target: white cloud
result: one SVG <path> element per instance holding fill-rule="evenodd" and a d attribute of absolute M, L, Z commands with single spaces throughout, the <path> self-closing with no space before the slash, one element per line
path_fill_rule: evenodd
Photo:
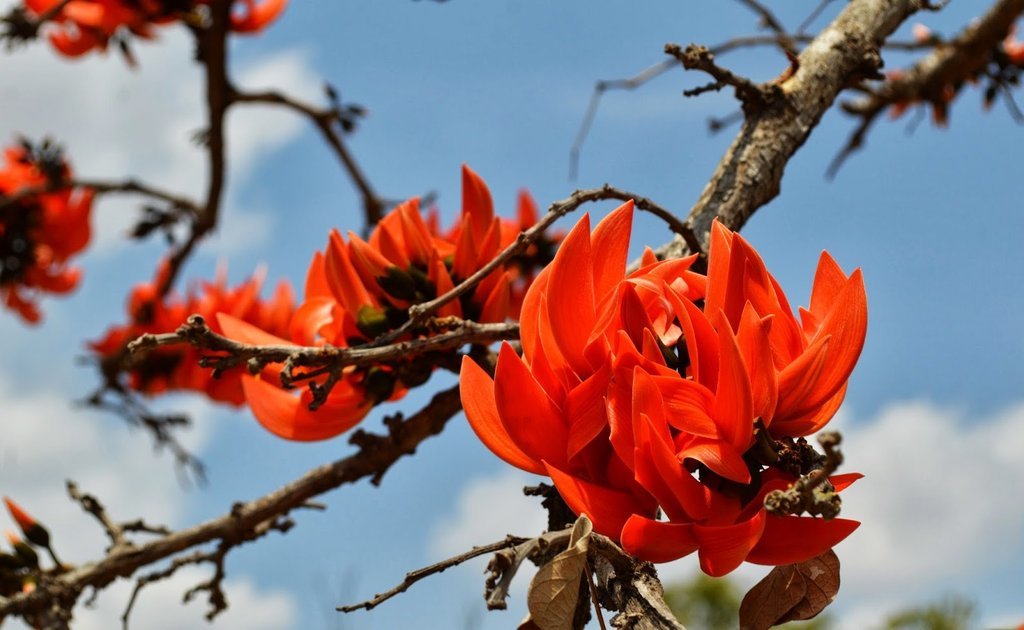
<path fill-rule="evenodd" d="M 50 134 L 64 145 L 79 176 L 116 181 L 131 176 L 200 201 L 205 194 L 207 165 L 204 152 L 191 139 L 205 124 L 202 103 L 204 84 L 200 66 L 193 61 L 193 38 L 181 27 L 161 28 L 159 42 L 142 42 L 134 48 L 139 63 L 137 69 L 128 68 L 117 52 L 71 60 L 58 56 L 46 42 L 36 42 L 10 55 L 0 67 L 0 98 L 4 103 L 4 121 L 0 131 L 0 143 L 6 144 L 17 133 L 36 140 Z M 223 215 L 221 235 L 213 241 L 214 252 L 222 254 L 259 244 L 271 231 L 270 212 L 252 212 L 239 206 L 237 192 L 260 161 L 297 137 L 308 122 L 283 109 L 244 106 L 228 114 L 228 192 Z M 276 88 L 306 97 L 314 93 L 320 84 L 305 52 L 292 50 L 268 55 L 237 70 L 237 83 L 243 87 Z M 94 215 L 95 238 L 92 249 L 106 253 L 117 251 L 127 242 L 124 235 L 138 218 L 139 198 L 120 196 L 103 199 Z M 232 238 L 243 231 L 244 238 Z"/>
<path fill-rule="evenodd" d="M 57 388 L 20 392 L 14 391 L 0 372 L 0 407 L 3 411 L 3 442 L 0 448 L 0 493 L 11 497 L 51 529 L 57 551 L 64 561 L 79 562 L 97 557 L 108 543 L 97 523 L 66 495 L 65 479 L 75 480 L 81 491 L 97 495 L 115 519 L 128 520 L 144 516 L 149 522 L 177 526 L 187 498 L 166 457 L 157 457 L 145 442 L 146 437 L 127 430 L 119 420 L 107 417 L 103 418 L 74 409 L 65 392 Z M 194 420 L 194 427 L 181 435 L 183 445 L 193 452 L 200 450 L 209 438 L 208 406 L 197 402 L 185 410 Z M 14 524 L 4 516 L 0 518 L 3 528 L 13 528 Z"/>
<path fill-rule="evenodd" d="M 528 497 L 523 494 L 523 486 L 536 485 L 538 478 L 515 469 L 506 469 L 496 475 L 479 477 L 469 480 L 460 490 L 454 507 L 434 526 L 428 547 L 432 562 L 468 551 L 474 546 L 499 541 L 507 535 L 530 536 L 541 534 L 547 528 L 547 513 L 541 506 L 539 497 Z M 509 612 L 500 616 L 493 612 L 484 618 L 491 623 L 497 620 L 507 626 L 510 618 L 523 615 L 527 588 L 536 570 L 528 561 L 519 568 L 510 590 Z M 460 573 L 469 584 L 464 587 L 466 591 L 483 588 L 484 571 L 491 556 L 487 555 L 476 559 L 460 567 Z"/>
<path fill-rule="evenodd" d="M 468 551 L 471 547 L 496 541 L 509 534 L 528 536 L 541 533 L 546 529 L 547 517 L 538 497 L 526 497 L 522 491 L 524 486 L 536 484 L 537 478 L 513 469 L 507 469 L 494 476 L 479 477 L 469 480 L 459 492 L 454 509 L 446 515 L 434 526 L 429 547 L 430 552 L 439 559 Z"/>
<path fill-rule="evenodd" d="M 113 519 L 128 520 L 143 516 L 150 523 L 181 527 L 189 495 L 168 468 L 168 458 L 155 456 L 139 435 L 126 430 L 117 419 L 101 418 L 73 409 L 64 391 L 56 388 L 16 393 L 0 371 L 0 407 L 3 411 L 3 440 L 0 451 L 0 494 L 10 496 L 50 529 L 55 548 L 64 562 L 79 563 L 100 557 L 108 542 L 98 524 L 66 495 L 64 479 L 76 480 L 81 490 L 95 495 L 102 501 Z M 160 630 L 199 626 L 207 608 L 203 599 L 185 607 L 178 604 L 184 591 L 209 578 L 210 567 L 184 569 L 172 578 L 145 589 L 133 613 L 133 627 Z M 231 608 L 216 621 L 219 629 L 270 629 L 294 627 L 299 613 L 293 596 L 281 591 L 261 592 L 246 578 L 229 578 L 224 584 Z M 103 591 L 95 608 L 76 607 L 76 628 L 119 628 L 120 617 L 131 593 L 132 582 L 122 580 Z M 194 398 L 190 403 L 178 399 L 175 406 L 194 419 L 194 429 L 181 435 L 184 447 L 199 453 L 210 437 L 209 404 Z M 17 529 L 7 516 L 0 516 L 0 529 Z"/>
<path fill-rule="evenodd" d="M 983 584 L 986 571 L 1020 560 L 1024 527 L 1024 504 L 1014 497 L 1013 484 L 1024 476 L 1024 404 L 1016 404 L 986 419 L 970 418 L 962 410 L 943 408 L 927 402 L 906 402 L 887 406 L 869 423 L 843 423 L 848 469 L 861 471 L 867 476 L 844 495 L 844 515 L 863 521 L 859 529 L 836 549 L 843 561 L 843 590 L 838 601 L 857 619 L 878 618 L 879 611 L 958 592 Z M 982 599 L 978 604 L 983 614 L 987 603 Z"/>

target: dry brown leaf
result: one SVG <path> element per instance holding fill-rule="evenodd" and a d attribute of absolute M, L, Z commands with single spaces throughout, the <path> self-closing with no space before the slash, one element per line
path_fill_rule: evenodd
<path fill-rule="evenodd" d="M 763 630 L 782 623 L 813 618 L 833 601 L 839 589 L 839 560 L 833 551 L 829 550 L 815 558 L 796 564 L 776 567 L 747 593 L 740 606 L 740 625 L 743 630 Z"/>
<path fill-rule="evenodd" d="M 806 593 L 803 599 L 780 619 L 780 623 L 785 622 L 811 619 L 817 615 L 823 610 L 836 598 L 840 585 L 840 563 L 838 557 L 831 549 L 817 557 L 796 565 L 803 576 L 806 584 Z"/>
<path fill-rule="evenodd" d="M 527 597 L 529 614 L 519 627 L 519 630 L 572 630 L 573 619 L 579 601 L 580 583 L 585 571 L 589 539 L 592 529 L 592 524 L 586 515 L 580 515 L 574 525 L 570 538 L 569 547 L 540 568 L 530 584 Z"/>

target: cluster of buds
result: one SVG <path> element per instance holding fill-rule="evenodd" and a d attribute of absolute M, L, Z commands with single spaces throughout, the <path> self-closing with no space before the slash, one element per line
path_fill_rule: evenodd
<path fill-rule="evenodd" d="M 23 538 L 12 531 L 6 532 L 6 537 L 12 548 L 12 553 L 0 551 L 0 595 L 9 596 L 20 592 L 33 590 L 40 572 L 40 559 L 35 547 L 46 550 L 52 559 L 56 568 L 60 570 L 64 567 L 57 558 L 52 548 L 49 531 L 8 497 L 4 497 L 4 501 L 10 514 L 22 532 Z"/>
<path fill-rule="evenodd" d="M 260 298 L 265 273 L 261 270 L 234 288 L 228 287 L 225 268 L 220 268 L 214 282 L 204 282 L 183 297 L 173 294 L 160 296 L 170 267 L 162 263 L 154 281 L 140 284 L 133 288 L 127 303 L 128 323 L 113 327 L 99 340 L 89 344 L 110 382 L 119 382 L 124 366 L 128 366 L 124 386 L 147 395 L 154 395 L 174 390 L 188 390 L 202 392 L 213 400 L 240 406 L 244 401 L 239 371 L 229 371 L 215 379 L 210 371 L 199 365 L 201 354 L 199 350 L 183 345 L 156 348 L 142 356 L 129 358 L 126 354 L 127 343 L 146 333 L 161 333 L 175 330 L 189 315 L 198 314 L 208 322 L 213 332 L 222 332 L 217 324 L 217 314 L 223 314 L 276 334 L 286 334 L 294 309 L 294 298 L 290 285 L 281 281 L 269 301 Z"/>
<path fill-rule="evenodd" d="M 549 266 L 541 272 L 525 296 L 520 320 L 522 357 L 508 343 L 501 347 L 493 379 L 469 358 L 464 359 L 461 374 L 462 402 L 475 433 L 494 453 L 512 465 L 550 478 L 572 511 L 590 516 L 596 531 L 620 541 L 625 549 L 641 559 L 662 563 L 698 551 L 702 570 L 716 577 L 728 573 L 745 561 L 774 565 L 798 562 L 818 555 L 848 536 L 859 523 L 835 517 L 834 508 L 819 517 L 766 510 L 764 498 L 823 467 L 823 460 L 802 438 L 823 428 L 839 408 L 864 341 L 867 319 L 864 286 L 859 270 L 847 276 L 827 253 L 821 254 L 809 307 L 796 319 L 781 288 L 750 243 L 717 223 L 713 227 L 706 275 L 693 270 L 694 257 L 659 262 L 649 249 L 638 271 L 625 275 L 633 211 L 632 201 L 612 213 L 592 230 L 585 216 L 568 235 Z M 837 506 L 839 492 L 860 475 L 836 475 L 822 484 Z"/>
<path fill-rule="evenodd" d="M 61 54 L 72 57 L 81 56 L 93 50 L 105 51 L 110 43 L 115 42 L 127 53 L 127 37 L 134 36 L 145 39 L 154 39 L 156 27 L 180 21 L 191 24 L 202 23 L 202 12 L 208 8 L 209 0 L 25 0 L 25 8 L 30 15 L 37 17 L 47 15 L 55 26 L 48 35 L 51 43 Z M 287 5 L 287 0 L 234 0 L 229 25 L 232 32 L 248 34 L 258 33 L 277 18 Z"/>
<path fill-rule="evenodd" d="M 30 323 L 36 323 L 42 318 L 36 302 L 40 293 L 64 294 L 74 289 L 80 279 L 80 270 L 66 264 L 70 258 L 84 249 L 90 239 L 90 218 L 93 190 L 67 187 L 25 196 L 24 190 L 37 190 L 72 179 L 71 170 L 59 147 L 47 141 L 37 145 L 23 141 L 5 149 L 0 167 L 0 297 L 5 305 Z"/>
<path fill-rule="evenodd" d="M 398 205 L 380 221 L 366 241 L 350 231 L 346 240 L 337 230 L 331 232 L 326 249 L 314 254 L 307 274 L 304 297 L 291 322 L 287 339 L 230 315 L 220 315 L 219 323 L 229 338 L 253 344 L 327 345 L 340 348 L 362 346 L 400 327 L 409 320 L 408 308 L 446 293 L 492 260 L 537 220 L 536 206 L 526 193 L 520 195 L 518 220 L 503 220 L 495 215 L 492 199 L 485 182 L 469 168 L 462 167 L 462 212 L 456 224 L 448 231 L 441 230 L 436 209 L 423 216 L 416 198 Z M 350 367 L 332 378 L 329 395 L 314 404 L 312 386 L 295 395 L 282 388 L 280 365 L 270 365 L 258 377 L 242 376 L 245 396 L 257 419 L 270 431 L 284 438 L 307 441 L 331 438 L 355 426 L 376 403 L 401 398 L 408 389 L 424 383 L 438 364 L 455 356 L 450 351 L 369 367 Z M 517 318 L 526 290 L 538 269 L 550 261 L 558 236 L 539 239 L 529 250 L 494 271 L 467 293 L 440 308 L 436 316 L 466 319 L 484 323 Z M 405 339 L 430 336 L 432 329 L 411 330 Z M 309 379 L 318 388 L 331 376 L 320 374 Z"/>

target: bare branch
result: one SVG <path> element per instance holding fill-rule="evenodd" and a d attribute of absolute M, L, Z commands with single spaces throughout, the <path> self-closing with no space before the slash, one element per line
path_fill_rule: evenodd
<path fill-rule="evenodd" d="M 291 387 L 295 382 L 328 373 L 328 380 L 321 385 L 310 381 L 314 405 L 322 404 L 346 367 L 383 365 L 396 362 L 405 362 L 412 357 L 459 348 L 468 344 L 489 344 L 499 340 L 518 338 L 519 330 L 518 324 L 506 323 L 481 324 L 456 318 L 446 318 L 434 321 L 433 328 L 443 330 L 439 334 L 397 342 L 383 346 L 359 346 L 342 348 L 331 346 L 253 345 L 235 341 L 212 331 L 200 315 L 192 315 L 175 333 L 145 334 L 128 344 L 128 352 L 136 356 L 162 346 L 186 344 L 201 349 L 223 354 L 203 356 L 199 365 L 213 369 L 215 377 L 225 370 L 245 364 L 250 373 L 257 374 L 270 363 L 282 363 L 281 382 L 284 387 Z M 319 370 L 296 372 L 296 368 L 324 368 Z"/>
<path fill-rule="evenodd" d="M 233 91 L 231 97 L 232 103 L 260 103 L 284 106 L 306 117 L 319 129 L 325 140 L 335 153 L 362 196 L 365 224 L 368 228 L 378 223 L 385 213 L 385 202 L 376 192 L 371 185 L 368 178 L 347 147 L 337 126 L 341 119 L 342 113 L 337 105 L 330 108 L 317 108 L 280 92 L 271 90 L 262 92 L 243 92 Z"/>
<path fill-rule="evenodd" d="M 772 106 L 748 112 L 739 133 L 727 151 L 689 215 L 688 223 L 706 244 L 713 219 L 718 218 L 730 229 L 738 230 L 756 210 L 779 194 L 784 169 L 789 159 L 804 143 L 839 93 L 858 76 L 875 72 L 880 64 L 878 51 L 885 39 L 904 20 L 923 6 L 920 0 L 852 0 L 834 21 L 817 36 L 800 55 L 798 71 L 779 85 L 782 98 L 774 99 Z"/>
<path fill-rule="evenodd" d="M 673 56 L 688 70 L 700 70 L 712 76 L 716 80 L 713 84 L 683 93 L 690 97 L 711 90 L 718 90 L 725 86 L 734 86 L 737 96 L 744 104 L 744 108 L 760 108 L 767 107 L 769 103 L 780 92 L 779 87 L 771 84 L 758 85 L 746 78 L 736 75 L 730 71 L 717 65 L 714 60 L 714 55 L 707 47 L 691 44 L 684 49 L 677 44 L 666 44 L 665 53 Z"/>
<path fill-rule="evenodd" d="M 437 574 L 477 557 L 518 545 L 526 539 L 511 536 L 507 536 L 504 540 L 482 546 L 474 547 L 470 550 L 429 566 L 407 573 L 403 581 L 385 592 L 377 594 L 371 599 L 351 605 L 339 606 L 336 610 L 347 613 L 362 609 L 369 611 L 385 601 L 408 590 L 415 583 L 431 575 Z"/>
<path fill-rule="evenodd" d="M 663 590 L 652 564 L 638 561 L 627 554 L 611 539 L 596 533 L 591 533 L 588 565 L 595 568 L 598 580 L 595 590 L 595 603 L 619 612 L 611 621 L 612 627 L 651 630 L 684 630 L 663 600 Z M 410 572 L 401 583 L 369 600 L 337 608 L 344 613 L 362 609 L 370 609 L 406 590 L 417 581 L 484 554 L 498 551 L 489 564 L 485 596 L 488 609 L 505 609 L 508 591 L 513 578 L 524 561 L 529 560 L 541 566 L 569 545 L 572 527 L 550 532 L 531 538 L 510 536 L 490 544 L 481 546 L 430 566 Z"/>
<path fill-rule="evenodd" d="M 102 526 L 106 534 L 111 540 L 111 545 L 107 551 L 111 551 L 118 548 L 132 546 L 125 537 L 123 528 L 110 519 L 100 501 L 90 494 L 82 494 L 78 489 L 77 485 L 69 479 L 66 483 L 66 488 L 69 495 L 75 502 L 79 503 L 84 510 L 94 516 Z"/>
<path fill-rule="evenodd" d="M 42 185 L 23 188 L 12 194 L 5 196 L 0 196 L 0 210 L 16 204 L 28 198 L 44 194 L 75 188 L 89 188 L 97 194 L 123 193 L 143 195 L 169 204 L 173 207 L 184 209 L 194 214 L 199 214 L 199 206 L 193 201 L 187 198 L 144 183 L 134 179 L 130 179 L 123 181 L 114 181 L 83 179 L 49 181 Z"/>
<path fill-rule="evenodd" d="M 863 99 L 841 105 L 845 111 L 858 117 L 860 121 L 844 147 L 829 166 L 828 175 L 833 177 L 847 157 L 863 146 L 868 131 L 875 120 L 885 110 L 898 103 L 930 103 L 939 108 L 945 108 L 951 96 L 949 90 L 958 90 L 970 78 L 977 76 L 989 61 L 993 51 L 1005 37 L 1016 20 L 1024 11 L 1024 0 L 997 0 L 985 14 L 975 20 L 953 39 L 940 45 L 910 68 L 889 79 Z"/>
<path fill-rule="evenodd" d="M 207 127 L 202 137 L 207 150 L 208 170 L 209 179 L 205 201 L 191 227 L 191 232 L 186 240 L 172 252 L 168 260 L 168 272 L 157 292 L 161 296 L 166 294 L 173 286 L 183 265 L 198 243 L 216 228 L 226 180 L 226 155 L 225 116 L 230 103 L 230 84 L 227 72 L 228 60 L 227 35 L 229 31 L 232 0 L 212 0 L 209 4 L 209 24 L 204 28 L 193 28 L 197 40 L 198 56 L 205 69 L 205 79 L 207 114 Z"/>
<path fill-rule="evenodd" d="M 244 503 L 237 503 L 227 514 L 147 543 L 129 548 L 114 548 L 104 559 L 82 565 L 41 584 L 32 592 L 18 594 L 0 601 L 0 620 L 8 616 L 30 616 L 52 609 L 68 613 L 86 588 L 101 589 L 118 578 L 129 577 L 141 568 L 177 556 L 182 552 L 213 542 L 231 547 L 266 533 L 265 528 L 280 529 L 283 518 L 296 509 L 307 507 L 310 499 L 345 484 L 369 477 L 378 480 L 401 457 L 413 453 L 422 441 L 442 431 L 449 419 L 462 408 L 457 386 L 438 393 L 424 409 L 405 420 L 390 422 L 388 435 L 373 435 L 359 430 L 350 440 L 359 445 L 359 451 L 347 457 L 311 470 L 300 478 L 260 498 Z M 179 562 L 189 561 L 185 555 Z"/>
<path fill-rule="evenodd" d="M 206 480 L 204 464 L 178 440 L 177 432 L 190 426 L 191 422 L 189 416 L 179 413 L 161 413 L 150 410 L 137 394 L 118 381 L 117 374 L 110 372 L 110 367 L 101 363 L 100 368 L 105 380 L 101 386 L 81 404 L 100 410 L 109 411 L 118 415 L 131 427 L 141 427 L 151 435 L 156 449 L 167 449 L 174 457 L 183 483 L 188 481 L 190 475 L 201 486 Z"/>

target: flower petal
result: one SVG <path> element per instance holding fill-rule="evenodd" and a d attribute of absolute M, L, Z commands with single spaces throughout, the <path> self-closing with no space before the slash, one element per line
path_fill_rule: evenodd
<path fill-rule="evenodd" d="M 632 515 L 626 522 L 621 532 L 621 542 L 624 550 L 636 557 L 650 562 L 659 563 L 672 561 L 690 554 L 698 549 L 699 543 L 694 533 L 694 526 L 690 523 L 674 523 L 655 521 L 639 515 Z"/>
<path fill-rule="evenodd" d="M 469 357 L 463 357 L 460 375 L 460 390 L 463 407 L 470 426 L 484 445 L 500 458 L 510 464 L 526 471 L 546 476 L 546 470 L 542 464 L 525 454 L 510 437 L 499 417 L 495 400 L 493 379 Z"/>

